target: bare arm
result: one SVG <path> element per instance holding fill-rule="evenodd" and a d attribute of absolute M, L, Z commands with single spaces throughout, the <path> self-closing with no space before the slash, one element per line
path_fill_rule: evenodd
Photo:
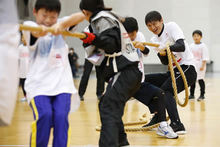
<path fill-rule="evenodd" d="M 83 13 L 79 12 L 75 13 L 72 14 L 72 16 L 71 14 L 69 18 L 63 21 L 56 24 L 52 27 L 54 30 L 54 34 L 56 35 L 61 34 L 59 33 L 63 31 L 67 28 L 73 26 L 81 22 L 85 19 L 85 15 Z"/>
<path fill-rule="evenodd" d="M 206 63 L 206 60 L 203 60 L 202 62 L 202 66 L 200 67 L 200 71 L 203 71 L 205 67 Z"/>
<path fill-rule="evenodd" d="M 34 31 L 30 33 L 36 38 L 38 38 L 44 36 L 48 33 L 47 29 L 49 29 L 45 26 L 42 25 L 38 26 L 42 28 L 42 31 L 37 31 L 36 32 Z"/>

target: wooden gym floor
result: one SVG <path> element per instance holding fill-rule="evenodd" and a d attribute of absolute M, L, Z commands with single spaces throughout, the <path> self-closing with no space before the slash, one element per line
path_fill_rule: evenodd
<path fill-rule="evenodd" d="M 174 140 L 168 139 L 163 138 L 156 135 L 155 131 L 141 132 L 128 132 L 128 137 L 131 147 L 148 146 L 146 147 L 155 146 L 193 146 L 216 147 L 220 146 L 220 98 L 220 74 L 207 74 L 206 83 L 206 98 L 203 102 L 198 102 L 195 100 L 191 100 L 187 106 L 183 108 L 179 108 L 179 112 L 181 119 L 185 126 L 187 130 L 187 134 L 179 136 L 179 139 Z M 100 124 L 99 118 L 99 114 L 97 106 L 98 102 L 95 94 L 96 80 L 93 75 L 90 79 L 86 94 L 85 95 L 85 101 L 81 103 L 79 110 L 75 112 L 70 114 L 70 122 L 72 130 L 71 143 L 71 147 L 97 147 L 99 136 L 99 132 L 96 132 L 95 129 L 96 125 Z M 20 98 L 23 97 L 21 89 L 19 89 L 17 102 L 16 106 L 13 120 L 11 125 L 7 127 L 0 127 L 0 147 L 4 146 L 5 147 L 27 147 L 29 143 L 30 133 L 31 131 L 30 126 L 33 120 L 32 112 L 30 108 L 26 102 L 20 102 Z M 148 121 L 151 117 L 148 110 L 144 105 L 143 105 L 135 100 L 132 100 L 127 103 L 127 105 L 125 109 L 124 122 L 133 121 L 137 121 L 141 115 L 147 112 Z M 196 99 L 199 95 L 199 87 L 197 84 L 196 93 Z M 76 79 L 75 82 L 76 87 L 78 87 L 80 79 Z M 183 97 L 184 93 L 180 93 L 180 97 Z M 51 138 L 50 140 L 50 146 L 51 144 Z"/>

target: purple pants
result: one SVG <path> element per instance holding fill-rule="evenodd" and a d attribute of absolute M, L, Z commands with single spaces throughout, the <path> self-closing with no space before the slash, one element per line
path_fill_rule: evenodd
<path fill-rule="evenodd" d="M 53 147 L 69 147 L 70 131 L 68 120 L 68 116 L 70 109 L 71 94 L 65 93 L 60 94 L 55 96 L 52 96 L 40 95 L 33 98 L 31 102 L 31 107 L 33 111 L 35 120 L 32 124 L 32 131 L 31 136 L 30 147 L 47 147 L 50 135 L 51 128 L 53 128 Z"/>

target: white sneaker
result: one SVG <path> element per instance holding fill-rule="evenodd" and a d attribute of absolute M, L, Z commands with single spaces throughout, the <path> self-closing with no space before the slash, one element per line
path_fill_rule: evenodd
<path fill-rule="evenodd" d="M 28 100 L 26 99 L 28 98 L 24 97 L 20 99 L 20 102 L 26 102 Z"/>
<path fill-rule="evenodd" d="M 158 126 L 157 134 L 161 136 L 164 136 L 171 139 L 177 139 L 178 137 L 178 136 L 168 124 L 166 121 L 162 121 L 164 122 L 161 122 L 159 128 Z"/>

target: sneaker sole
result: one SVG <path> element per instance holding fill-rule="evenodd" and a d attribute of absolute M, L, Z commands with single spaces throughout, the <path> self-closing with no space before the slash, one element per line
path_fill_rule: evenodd
<path fill-rule="evenodd" d="M 184 135 L 188 132 L 184 131 L 178 131 L 174 133 L 176 133 L 176 134 L 180 135 Z"/>
<path fill-rule="evenodd" d="M 175 137 L 172 137 L 174 138 L 164 135 L 163 133 L 157 132 L 157 135 L 165 137 L 169 139 L 177 139 L 178 137 L 179 136 Z"/>

